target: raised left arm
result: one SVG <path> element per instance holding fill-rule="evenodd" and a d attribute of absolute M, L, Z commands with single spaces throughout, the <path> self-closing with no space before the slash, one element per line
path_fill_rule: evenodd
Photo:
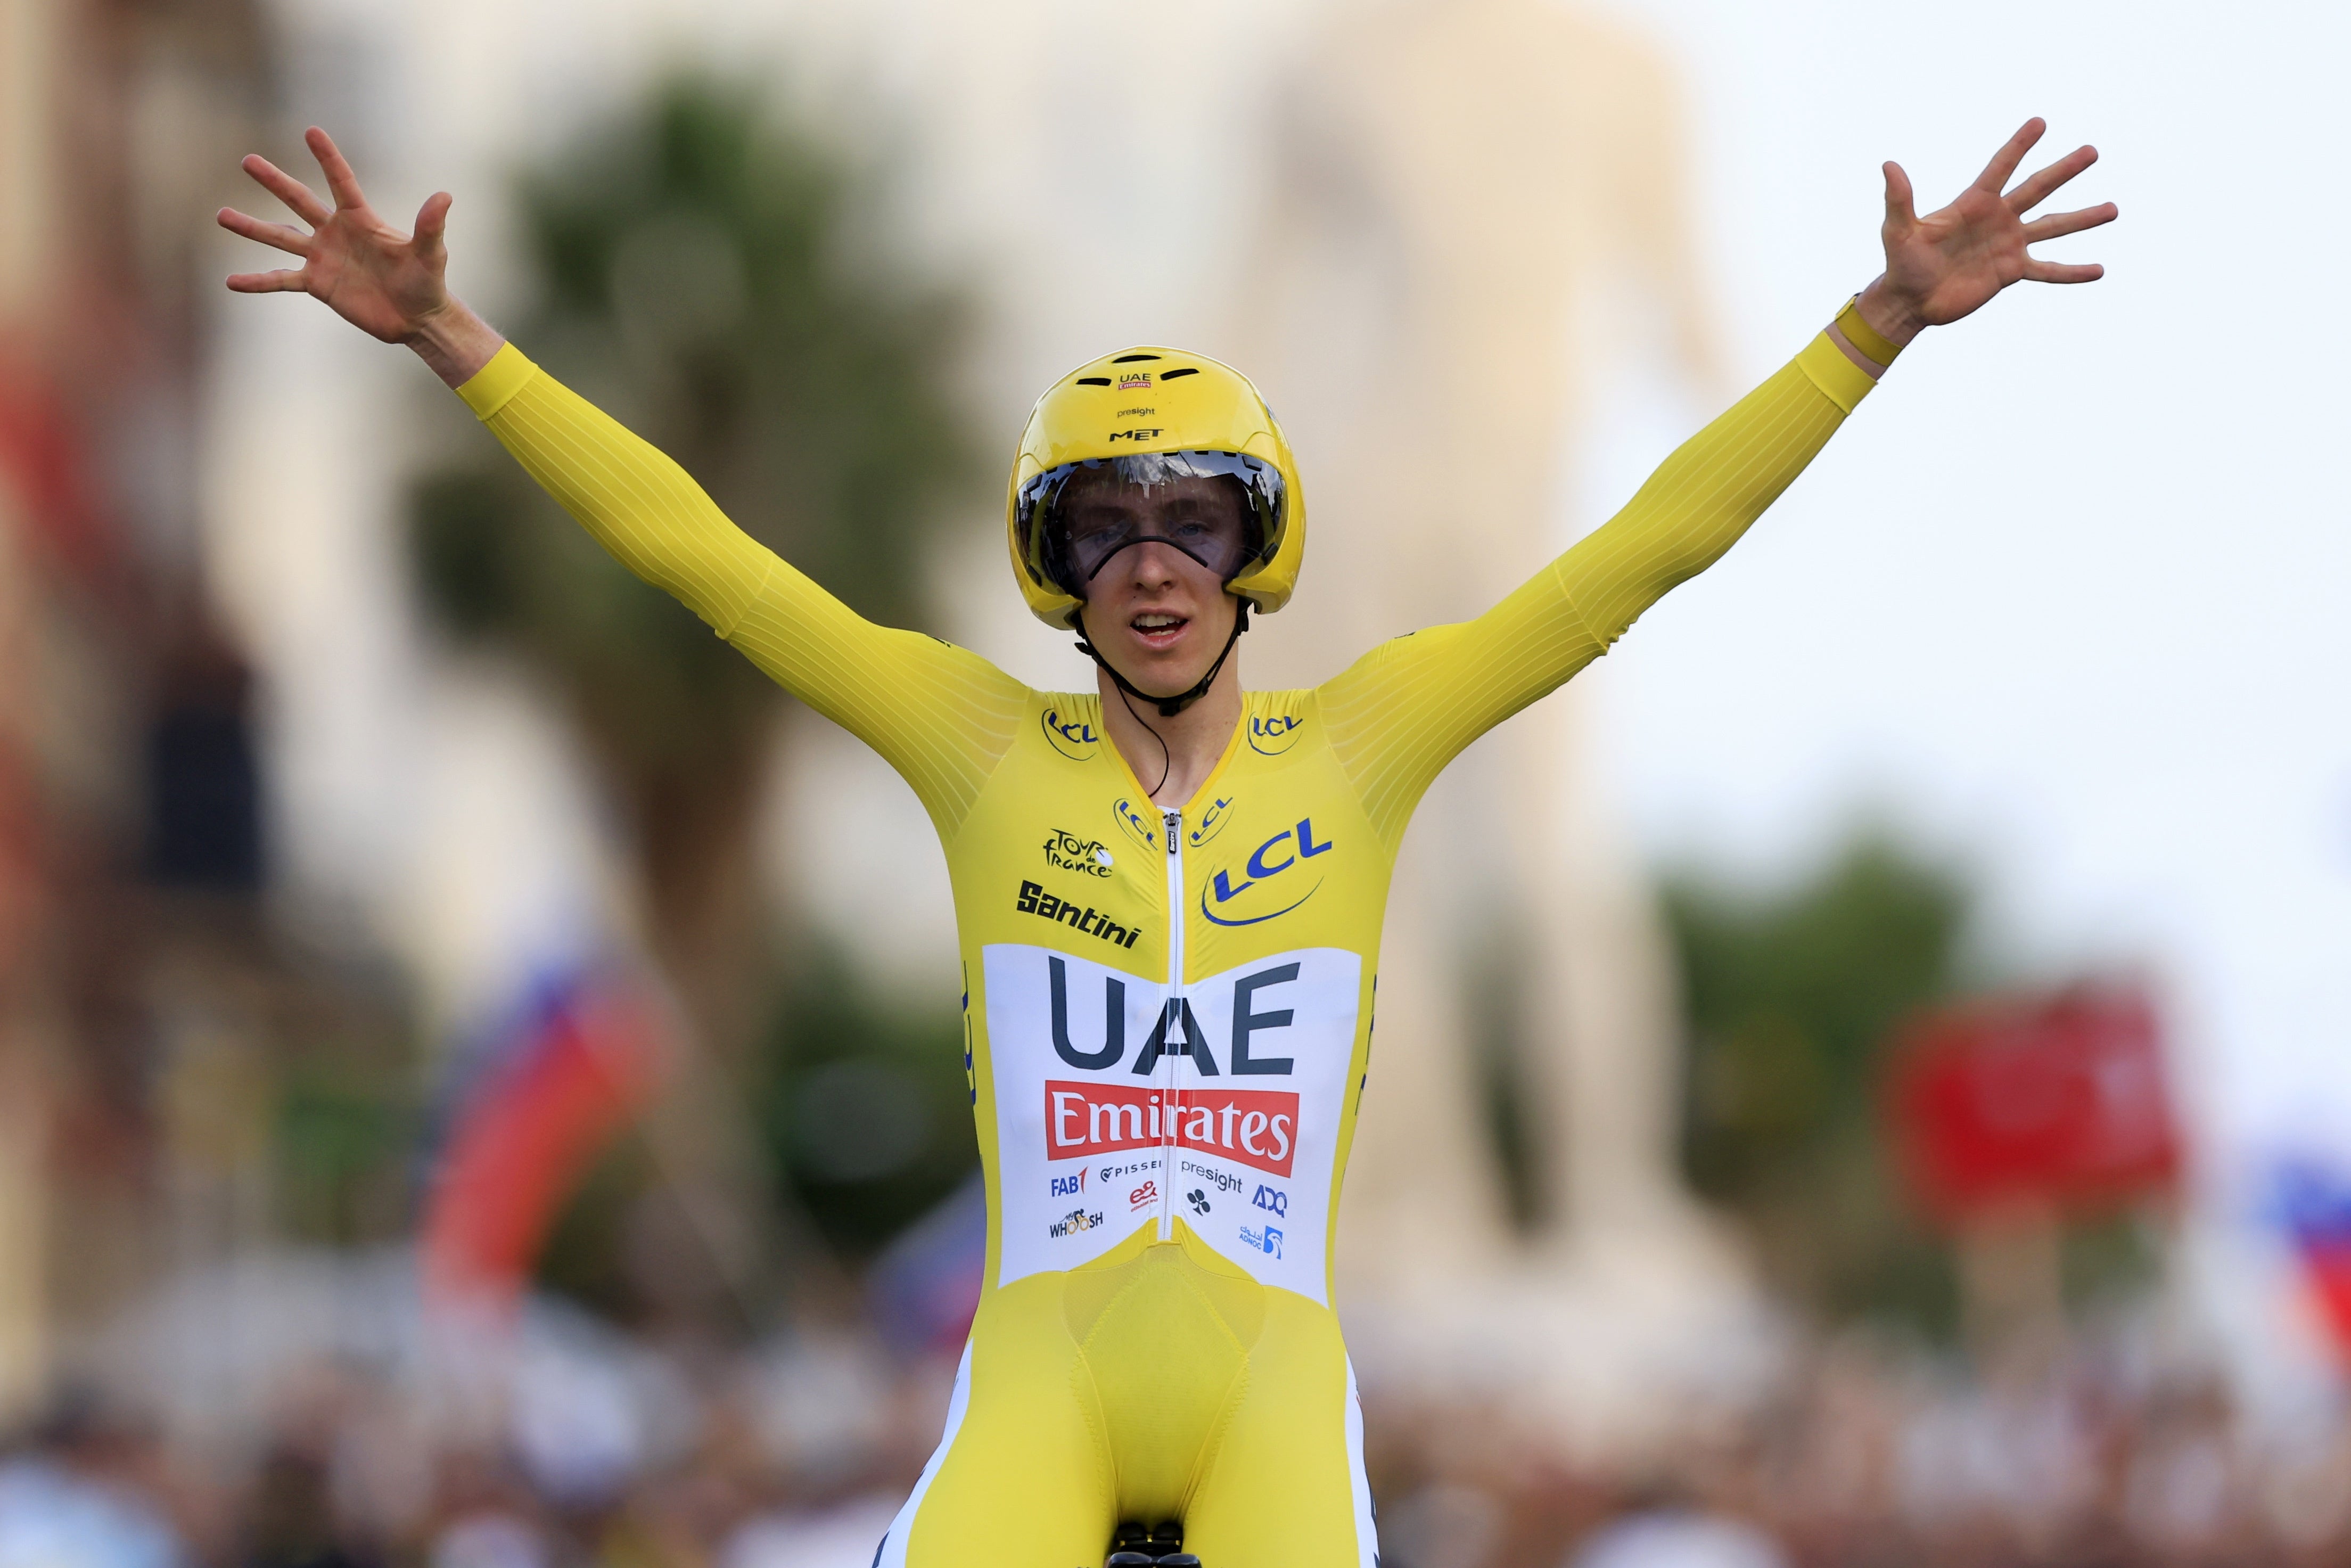
<path fill-rule="evenodd" d="M 1486 613 L 1470 622 L 1433 628 L 1381 644 L 1317 693 L 1333 747 L 1383 832 L 1398 839 L 1420 794 L 1447 762 L 1479 734 L 1552 691 L 1604 652 L 1657 599 L 1719 558 L 1800 474 L 1918 330 L 1964 318 L 2015 281 L 2085 282 L 2103 275 L 2098 266 L 2047 263 L 2029 256 L 2028 245 L 2112 221 L 2112 204 L 2027 222 L 2024 214 L 2096 159 L 2085 146 L 2003 193 L 2002 186 L 2044 129 L 2037 119 L 2023 126 L 1957 202 L 1921 219 L 1912 210 L 1909 183 L 1897 164 L 1886 163 L 1886 271 L 1788 364 L 1672 454 L 1621 511 Z"/>

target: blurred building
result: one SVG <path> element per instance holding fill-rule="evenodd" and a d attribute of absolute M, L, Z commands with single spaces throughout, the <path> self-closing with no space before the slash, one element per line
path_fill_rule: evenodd
<path fill-rule="evenodd" d="M 8 0 L 0 6 L 0 1421 L 20 1418 L 45 1398 L 74 1338 L 170 1268 L 260 1246 L 306 1217 L 275 1180 L 288 1124 L 288 1062 L 316 1050 L 397 1051 L 397 1004 L 379 990 L 289 964 L 264 922 L 263 787 L 246 666 L 207 612 L 196 526 L 204 329 L 198 260 L 227 172 L 267 99 L 266 23 L 244 0 L 163 7 L 63 0 Z"/>

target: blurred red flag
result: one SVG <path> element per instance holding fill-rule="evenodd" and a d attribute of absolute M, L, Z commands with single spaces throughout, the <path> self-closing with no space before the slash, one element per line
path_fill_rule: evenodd
<path fill-rule="evenodd" d="M 1888 1085 L 1887 1106 L 1902 1160 L 1915 1190 L 1938 1219 L 1953 1224 L 2020 1201 L 2072 1212 L 2094 1211 L 2170 1190 L 2180 1173 L 2180 1147 L 2152 1005 L 2138 992 L 2085 988 L 2047 998 L 2000 998 L 1940 1009 L 1917 1019 L 1902 1032 Z"/>
<path fill-rule="evenodd" d="M 496 1061 L 464 1097 L 442 1151 L 422 1228 L 421 1246 L 427 1298 L 437 1306 L 505 1312 L 519 1301 L 550 1228 L 588 1166 L 649 1100 L 658 1084 L 666 1052 L 659 1012 L 649 996 L 615 977 L 588 974 L 557 987 L 528 1011 Z"/>

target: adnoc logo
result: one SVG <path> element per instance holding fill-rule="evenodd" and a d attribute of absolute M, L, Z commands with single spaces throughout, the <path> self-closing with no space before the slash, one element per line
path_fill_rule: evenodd
<path fill-rule="evenodd" d="M 1248 727 L 1248 737 L 1250 747 L 1261 755 L 1280 756 L 1295 746 L 1301 733 L 1304 721 L 1293 714 L 1272 714 L 1249 716 Z"/>
<path fill-rule="evenodd" d="M 1319 874 L 1310 885 L 1300 886 L 1305 879 L 1286 877 L 1286 873 L 1332 850 L 1333 842 L 1315 841 L 1310 819 L 1302 819 L 1294 828 L 1285 829 L 1259 845 L 1245 862 L 1243 878 L 1236 883 L 1231 869 L 1219 870 L 1201 890 L 1200 909 L 1204 917 L 1218 925 L 1239 926 L 1268 921 L 1294 910 L 1313 895 L 1322 883 Z M 1263 889 L 1257 897 L 1242 901 L 1252 889 Z"/>
<path fill-rule="evenodd" d="M 1091 723 L 1064 716 L 1057 707 L 1048 706 L 1041 712 L 1040 722 L 1046 737 L 1058 752 L 1073 760 L 1084 760 L 1092 757 L 1099 747 L 1099 736 Z"/>

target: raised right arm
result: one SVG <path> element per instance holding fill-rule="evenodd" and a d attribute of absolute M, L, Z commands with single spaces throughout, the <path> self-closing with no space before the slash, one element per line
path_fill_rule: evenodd
<path fill-rule="evenodd" d="M 222 226 L 301 258 L 301 267 L 231 276 L 228 287 L 240 293 L 306 292 L 375 338 L 409 346 L 459 394 L 533 476 L 636 575 L 672 592 L 786 688 L 872 746 L 910 782 L 944 836 L 953 833 L 1011 741 L 1029 691 L 979 657 L 918 633 L 881 628 L 864 620 L 733 525 L 679 465 L 547 375 L 446 290 L 444 235 L 451 197 L 437 192 L 421 208 L 413 233 L 402 234 L 371 211 L 350 167 L 323 131 L 312 126 L 305 139 L 327 179 L 333 205 L 256 154 L 243 168 L 310 226 L 305 231 L 223 208 Z"/>
<path fill-rule="evenodd" d="M 461 397 L 528 472 L 632 572 L 676 597 L 785 688 L 870 744 L 908 780 L 945 836 L 958 826 L 990 771 L 1008 748 L 1029 695 L 1027 688 L 977 655 L 918 632 L 882 627 L 865 620 L 731 522 L 680 465 L 551 377 L 508 342 L 458 389 Z"/>

